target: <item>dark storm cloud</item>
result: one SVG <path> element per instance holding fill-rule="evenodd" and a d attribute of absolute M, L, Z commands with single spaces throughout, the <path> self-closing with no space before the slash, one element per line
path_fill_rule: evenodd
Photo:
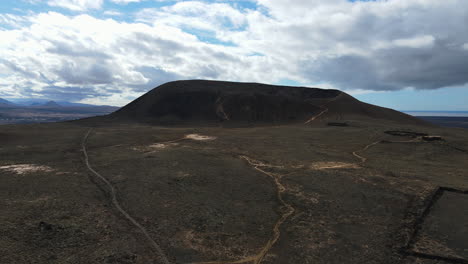
<path fill-rule="evenodd" d="M 419 89 L 434 89 L 451 86 L 463 85 L 468 83 L 468 52 L 458 47 L 451 47 L 442 41 L 436 41 L 432 47 L 422 48 L 400 47 L 392 47 L 379 50 L 365 56 L 355 55 L 348 55 L 303 62 L 303 75 L 329 82 L 343 89 L 388 90 L 397 90 L 408 87 Z"/>
<path fill-rule="evenodd" d="M 120 103 L 165 82 L 177 79 L 214 79 L 276 83 L 286 79 L 305 85 L 325 85 L 340 89 L 395 90 L 411 87 L 418 89 L 434 89 L 450 86 L 460 86 L 468 83 L 468 7 L 465 0 L 421 0 L 415 1 L 393 0 L 384 1 L 308 0 L 256 0 L 258 9 L 240 9 L 228 4 L 220 5 L 197 1 L 175 1 L 160 9 L 144 9 L 135 13 L 134 20 L 125 22 L 112 19 L 104 19 L 86 14 L 67 15 L 54 12 L 32 14 L 19 29 L 0 31 L 0 84 L 3 94 L 17 95 L 35 91 L 55 98 L 67 93 L 74 98 L 96 98 L 95 102 L 108 99 Z M 212 32 L 207 39 L 202 32 Z"/>
<path fill-rule="evenodd" d="M 59 76 L 59 78 L 69 84 L 87 85 L 92 84 L 108 84 L 112 83 L 113 79 L 112 69 L 109 64 L 103 63 L 97 63 L 89 62 L 92 63 L 88 65 L 86 61 L 80 65 L 75 62 L 63 62 L 60 68 L 54 72 Z"/>
<path fill-rule="evenodd" d="M 46 50 L 51 53 L 65 56 L 82 57 L 105 59 L 109 59 L 112 57 L 104 51 L 95 50 L 87 47 L 78 42 L 71 39 L 67 42 L 65 41 L 49 40 L 52 46 Z"/>
<path fill-rule="evenodd" d="M 165 39 L 145 33 L 141 32 L 136 32 L 128 36 L 123 37 L 117 40 L 117 46 L 121 49 L 133 52 L 138 54 L 145 55 L 156 55 L 160 52 L 167 51 L 171 51 L 171 54 L 175 54 L 178 52 L 183 52 L 189 50 L 190 48 L 182 44 L 175 41 Z M 165 54 L 166 56 L 170 54 Z"/>
<path fill-rule="evenodd" d="M 273 17 L 268 20 L 270 27 L 265 27 L 261 24 L 250 24 L 258 32 L 263 29 L 263 40 L 274 39 L 267 49 L 281 56 L 285 54 L 298 58 L 296 66 L 292 59 L 287 62 L 299 70 L 298 74 L 309 83 L 328 83 L 340 89 L 395 90 L 411 87 L 418 89 L 434 89 L 451 86 L 459 86 L 468 83 L 468 6 L 465 1 L 458 0 L 448 1 L 429 0 L 411 1 L 390 0 L 386 1 L 359 1 L 351 2 L 342 0 L 326 1 L 293 1 L 294 3 L 282 0 L 258 0 L 270 10 Z M 268 56 L 268 52 L 261 52 Z"/>
<path fill-rule="evenodd" d="M 378 78 L 376 68 L 372 61 L 360 56 L 355 56 L 348 55 L 317 61 L 311 61 L 303 62 L 302 70 L 304 75 L 311 77 L 320 82 L 329 82 L 338 87 L 345 89 L 358 89 L 381 90 L 389 90 L 394 88 L 391 86 L 385 86 L 381 84 Z"/>
<path fill-rule="evenodd" d="M 391 83 L 399 87 L 413 87 L 417 89 L 433 89 L 451 86 L 463 85 L 468 83 L 468 52 L 457 47 L 451 47 L 446 43 L 437 41 L 432 48 L 424 49 L 398 48 L 390 50 L 385 50 L 377 55 L 377 61 L 380 65 L 379 69 L 382 71 L 382 81 L 386 83 Z"/>

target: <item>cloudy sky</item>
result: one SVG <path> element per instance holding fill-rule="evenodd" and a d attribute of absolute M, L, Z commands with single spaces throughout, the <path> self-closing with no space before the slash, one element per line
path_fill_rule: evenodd
<path fill-rule="evenodd" d="M 123 105 L 159 84 L 176 79 L 210 79 L 333 88 L 344 90 L 365 101 L 402 110 L 468 110 L 468 0 L 394 0 L 366 1 L 332 0 L 242 0 L 238 1 L 218 0 L 192 1 L 160 0 L 18 0 L 0 2 L 0 98 L 13 98 L 30 97 L 100 104 Z"/>

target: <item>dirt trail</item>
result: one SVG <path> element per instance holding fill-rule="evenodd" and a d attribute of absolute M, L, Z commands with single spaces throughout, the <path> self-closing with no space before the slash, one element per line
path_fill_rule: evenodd
<path fill-rule="evenodd" d="M 367 158 L 362 156 L 357 153 L 365 151 L 371 147 L 381 142 L 383 140 L 379 140 L 367 145 L 362 149 L 352 152 L 353 155 L 361 160 L 361 162 L 359 164 L 365 163 L 367 160 Z"/>
<path fill-rule="evenodd" d="M 337 162 L 333 161 L 334 162 L 314 162 L 309 168 L 314 170 L 318 170 L 337 169 L 358 169 L 361 167 L 357 164 L 353 163 Z"/>
<path fill-rule="evenodd" d="M 311 118 L 304 122 L 304 124 L 307 124 L 315 120 L 319 117 L 323 115 L 324 114 L 330 110 L 325 106 L 325 105 L 338 99 L 342 96 L 342 93 L 340 93 L 340 94 L 328 101 L 321 105 L 319 107 L 324 109 L 319 113 L 318 114 L 311 117 Z"/>
<path fill-rule="evenodd" d="M 282 175 L 273 174 L 263 170 L 259 167 L 268 167 L 268 165 L 261 163 L 250 158 L 246 156 L 241 156 L 241 158 L 245 160 L 252 166 L 257 170 L 266 175 L 270 176 L 274 181 L 277 188 L 277 198 L 285 209 L 281 210 L 283 211 L 282 216 L 278 220 L 275 225 L 273 229 L 273 236 L 267 243 L 260 252 L 255 256 L 254 261 L 255 264 L 259 264 L 263 259 L 268 252 L 272 247 L 278 240 L 280 236 L 280 229 L 281 225 L 285 222 L 288 217 L 294 213 L 295 209 L 289 204 L 285 202 L 281 194 L 286 191 L 286 188 L 281 182 Z"/>
<path fill-rule="evenodd" d="M 217 106 L 216 109 L 216 114 L 224 120 L 227 121 L 231 120 L 227 114 L 224 109 L 221 97 L 219 97 L 216 101 Z"/>
<path fill-rule="evenodd" d="M 297 172 L 281 175 L 269 172 L 261 168 L 283 168 L 283 166 L 273 166 L 248 157 L 244 155 L 239 157 L 246 161 L 256 170 L 272 178 L 277 188 L 277 198 L 280 202 L 282 207 L 282 214 L 275 224 L 272 231 L 273 235 L 272 236 L 256 255 L 250 256 L 239 260 L 227 261 L 217 261 L 193 262 L 188 264 L 238 264 L 245 263 L 260 264 L 264 259 L 267 254 L 279 239 L 281 234 L 280 229 L 282 225 L 296 210 L 284 200 L 282 195 L 287 189 L 281 182 L 281 177 L 291 174 L 297 173 Z M 352 168 L 357 168 L 368 160 L 367 158 L 360 155 L 358 153 L 366 151 L 371 147 L 384 141 L 383 139 L 380 139 L 367 145 L 363 148 L 352 152 L 354 156 L 360 159 L 360 163 L 347 163 L 331 165 L 326 167 L 331 169 Z M 418 142 L 417 138 L 406 141 L 386 141 L 390 143 L 405 143 Z M 328 111 L 328 109 L 325 109 L 321 112 L 310 119 L 306 123 L 315 120 L 315 119 Z M 334 98 L 335 101 L 338 98 Z"/>
<path fill-rule="evenodd" d="M 140 224 L 122 208 L 118 200 L 115 188 L 109 181 L 109 180 L 104 177 L 92 168 L 89 161 L 89 158 L 86 147 L 86 143 L 92 130 L 91 128 L 86 134 L 82 142 L 82 150 L 84 154 L 85 159 L 85 163 L 89 171 L 90 171 L 107 185 L 110 193 L 112 203 L 119 212 L 136 227 L 142 232 L 150 244 L 157 254 L 158 262 L 156 263 L 170 264 L 170 263 L 165 254 L 162 250 L 160 246 L 153 240 L 145 228 Z"/>
<path fill-rule="evenodd" d="M 232 264 L 247 263 L 260 264 L 263 260 L 266 255 L 278 240 L 281 234 L 280 229 L 281 226 L 287 219 L 290 216 L 294 213 L 295 209 L 283 199 L 282 193 L 286 191 L 286 187 L 281 183 L 281 178 L 285 175 L 280 175 L 268 172 L 260 168 L 274 167 L 277 168 L 282 166 L 272 166 L 242 155 L 240 158 L 246 161 L 256 170 L 272 178 L 277 188 L 277 198 L 280 202 L 283 208 L 281 208 L 282 213 L 280 218 L 278 219 L 273 228 L 273 235 L 256 255 L 250 256 L 240 260 L 234 261 L 220 261 L 198 262 L 190 263 L 193 264 Z"/>
<path fill-rule="evenodd" d="M 272 230 L 272 236 L 261 249 L 257 254 L 239 260 L 225 261 L 217 261 L 193 262 L 188 264 L 238 264 L 245 263 L 260 264 L 271 249 L 279 239 L 281 235 L 280 229 L 283 224 L 296 210 L 283 199 L 283 194 L 287 189 L 281 182 L 282 177 L 287 175 L 282 175 L 266 171 L 265 168 L 283 168 L 283 166 L 273 166 L 248 157 L 244 155 L 238 156 L 245 161 L 256 170 L 272 178 L 276 186 L 276 192 L 277 198 L 281 205 L 281 215 L 275 224 Z M 83 151 L 87 168 L 107 185 L 110 191 L 112 203 L 119 211 L 123 215 L 135 226 L 143 233 L 151 245 L 155 250 L 161 263 L 168 264 L 170 263 L 160 247 L 150 236 L 146 229 L 142 226 L 122 208 L 117 199 L 115 189 L 110 182 L 91 167 L 86 149 L 86 142 L 92 130 L 91 128 L 84 138 L 82 144 Z M 355 165 L 360 165 L 366 162 L 367 158 L 358 154 L 365 151 L 371 147 L 384 141 L 380 139 L 367 145 L 363 148 L 351 153 L 361 161 Z M 206 139 L 192 139 L 192 135 L 201 136 L 197 134 L 192 134 L 170 141 L 160 142 L 157 144 L 168 144 L 190 139 L 197 140 L 208 140 Z M 306 123 L 311 122 L 328 111 L 326 107 L 323 111 L 309 119 Z M 335 169 L 344 168 L 348 168 L 351 164 L 328 166 Z M 416 142 L 416 139 L 405 141 L 386 141 L 390 143 L 403 143 Z M 337 99 L 340 95 L 327 102 L 328 103 Z"/>
<path fill-rule="evenodd" d="M 377 144 L 386 142 L 387 143 L 412 143 L 421 142 L 420 137 L 409 140 L 403 141 L 389 141 L 382 139 L 378 140 L 367 145 L 363 148 L 359 150 L 352 152 L 353 155 L 361 160 L 361 161 L 359 164 L 365 163 L 367 160 L 367 158 L 360 155 L 357 153 L 362 152 L 367 150 L 371 147 Z"/>
<path fill-rule="evenodd" d="M 328 112 L 328 108 L 325 108 L 323 111 L 318 114 L 313 116 L 308 120 L 303 124 L 307 124 L 313 121 L 325 113 Z"/>
<path fill-rule="evenodd" d="M 282 166 L 273 166 L 248 157 L 244 155 L 240 156 L 240 158 L 246 161 L 256 170 L 272 178 L 277 188 L 277 198 L 280 202 L 283 208 L 281 217 L 277 221 L 272 229 L 273 235 L 256 255 L 250 256 L 239 260 L 227 261 L 216 261 L 198 262 L 188 263 L 191 264 L 236 264 L 245 263 L 260 264 L 266 255 L 278 240 L 281 234 L 280 228 L 287 219 L 290 216 L 294 213 L 295 209 L 283 199 L 282 194 L 286 191 L 286 187 L 281 182 L 281 178 L 287 175 L 280 175 L 266 171 L 261 168 L 282 168 Z M 367 158 L 359 155 L 358 152 L 362 152 L 381 142 L 383 140 L 379 140 L 367 145 L 363 148 L 353 152 L 354 155 L 362 161 L 356 164 L 357 166 L 367 161 Z M 330 167 L 328 168 L 349 168 L 352 163 L 343 165 L 342 164 Z M 311 121 L 327 111 L 326 109 L 309 120 Z M 407 142 L 413 142 L 412 140 Z"/>
<path fill-rule="evenodd" d="M 296 210 L 284 200 L 282 195 L 287 189 L 281 182 L 282 177 L 288 175 L 297 173 L 297 172 L 281 175 L 269 172 L 261 168 L 285 168 L 282 166 L 275 166 L 264 163 L 243 155 L 239 157 L 246 161 L 256 170 L 272 178 L 277 188 L 277 198 L 283 207 L 281 216 L 275 224 L 272 231 L 273 235 L 257 254 L 239 260 L 227 261 L 216 261 L 198 262 L 188 263 L 191 264 L 236 264 L 245 263 L 260 264 L 264 259 L 267 254 L 279 239 L 281 234 L 280 229 L 282 225 Z M 329 164 L 325 161 L 323 167 L 329 169 L 357 168 L 368 160 L 367 158 L 358 154 L 367 150 L 373 146 L 378 144 L 384 142 L 384 139 L 380 139 L 367 145 L 361 149 L 352 152 L 352 154 L 361 161 L 357 163 L 340 163 L 332 162 Z M 421 142 L 418 138 L 405 141 L 385 141 L 390 143 L 408 143 Z M 315 120 L 315 119 L 328 111 L 328 109 L 325 109 L 321 112 L 310 119 L 306 123 Z M 334 98 L 335 101 L 338 98 Z"/>

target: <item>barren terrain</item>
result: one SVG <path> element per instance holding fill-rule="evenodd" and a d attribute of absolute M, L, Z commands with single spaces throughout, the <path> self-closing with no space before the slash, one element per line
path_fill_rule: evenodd
<path fill-rule="evenodd" d="M 136 122 L 92 123 L 99 119 L 65 123 L 0 126 L 0 263 L 194 263 L 198 264 L 247 263 L 263 264 L 334 263 L 468 263 L 467 254 L 468 235 L 466 226 L 468 178 L 468 134 L 465 129 L 441 128 L 355 115 L 338 115 L 336 101 L 323 102 L 298 123 L 238 127 L 219 125 L 209 125 L 169 127 Z"/>
<path fill-rule="evenodd" d="M 401 251 L 409 241 L 416 221 L 426 206 L 431 194 L 441 187 L 468 190 L 466 168 L 468 135 L 462 130 L 412 127 L 403 127 L 408 130 L 443 136 L 444 141 L 429 142 L 406 136 L 391 136 L 384 131 L 404 128 L 371 124 L 360 121 L 349 121 L 350 127 L 331 127 L 317 120 L 313 125 L 245 128 L 169 128 L 140 125 L 94 127 L 86 143 L 90 165 L 115 188 L 116 198 L 123 209 L 145 229 L 171 263 L 344 263 L 413 263 L 420 258 Z M 0 263 L 161 263 L 159 254 L 141 231 L 117 210 L 112 202 L 114 196 L 104 182 L 88 171 L 80 143 L 90 128 L 72 124 L 51 124 L 47 125 L 2 126 L 0 172 L 1 214 Z M 424 243 L 425 252 L 440 254 L 442 247 L 457 251 L 453 243 L 427 242 L 438 238 L 422 233 L 424 241 L 414 242 L 419 247 Z M 450 216 L 456 209 L 441 215 L 463 226 Z M 466 239 L 459 240 L 458 248 L 466 244 Z M 423 257 L 424 263 L 439 263 Z M 459 209 L 467 208 L 461 199 Z"/>

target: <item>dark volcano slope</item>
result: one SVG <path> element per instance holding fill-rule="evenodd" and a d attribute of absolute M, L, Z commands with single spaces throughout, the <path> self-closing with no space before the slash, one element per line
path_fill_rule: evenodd
<path fill-rule="evenodd" d="M 422 123 L 417 119 L 393 110 L 379 107 L 363 103 L 340 91 L 314 88 L 278 86 L 255 83 L 243 83 L 196 80 L 170 82 L 157 87 L 124 107 L 108 116 L 109 120 L 134 121 L 166 125 L 189 124 L 227 123 L 270 124 L 303 123 L 314 116 L 322 113 L 318 119 L 324 119 L 350 117 L 360 117 L 379 118 L 408 123 Z"/>
<path fill-rule="evenodd" d="M 383 121 L 392 121 L 397 123 L 413 125 L 428 126 L 433 126 L 427 122 L 420 119 L 404 113 L 388 108 L 378 106 L 362 102 L 351 96 L 341 91 L 341 95 L 335 100 L 329 102 L 324 105 L 328 110 L 324 118 L 334 120 L 339 120 L 346 119 L 350 120 L 357 119 L 377 119 Z"/>

